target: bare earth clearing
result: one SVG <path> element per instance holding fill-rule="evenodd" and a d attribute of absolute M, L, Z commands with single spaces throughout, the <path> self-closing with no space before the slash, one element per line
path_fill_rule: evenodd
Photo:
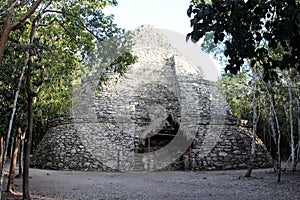
<path fill-rule="evenodd" d="M 276 174 L 272 172 L 272 169 L 261 169 L 253 171 L 253 177 L 249 178 L 243 177 L 245 170 L 211 171 L 189 172 L 185 171 L 165 171 L 146 173 L 115 173 L 93 172 L 65 171 L 54 171 L 48 170 L 30 169 L 31 177 L 30 182 L 31 198 L 36 199 L 52 200 L 65 199 L 74 200 L 85 199 L 89 200 L 94 199 L 156 199 L 200 199 L 208 200 L 225 199 L 249 199 L 253 200 L 258 199 L 300 199 L 300 172 L 292 173 L 287 172 L 283 174 L 281 183 L 277 183 L 276 178 Z M 21 199 L 21 196 L 13 196 L 4 194 L 4 199 Z M 17 179 L 17 190 L 21 192 L 21 179 Z"/>

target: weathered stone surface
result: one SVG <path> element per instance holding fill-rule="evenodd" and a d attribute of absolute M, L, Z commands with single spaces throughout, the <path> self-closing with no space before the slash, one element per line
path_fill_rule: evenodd
<path fill-rule="evenodd" d="M 49 130 L 36 151 L 32 163 L 35 167 L 69 170 L 97 170 L 101 171 L 122 170 L 145 171 L 143 170 L 170 169 L 200 170 L 205 169 L 227 169 L 244 168 L 248 166 L 250 158 L 251 141 L 252 141 L 249 127 L 232 116 L 228 105 L 212 81 L 204 80 L 201 67 L 194 64 L 166 40 L 167 36 L 158 30 L 151 27 L 144 27 L 137 30 L 135 38 L 136 44 L 132 52 L 138 56 L 138 62 L 129 68 L 125 76 L 121 77 L 112 73 L 108 74 L 109 79 L 105 85 L 97 86 L 97 77 L 89 77 L 83 80 L 81 88 L 77 92 L 75 102 L 77 106 L 72 117 L 55 119 L 49 123 Z M 271 162 L 269 155 L 261 141 L 257 139 L 256 167 L 265 167 L 270 166 Z M 176 154 L 183 141 L 190 143 L 179 156 Z M 169 150 L 162 158 L 157 152 L 169 146 Z M 176 158 L 170 162 L 167 157 Z"/>

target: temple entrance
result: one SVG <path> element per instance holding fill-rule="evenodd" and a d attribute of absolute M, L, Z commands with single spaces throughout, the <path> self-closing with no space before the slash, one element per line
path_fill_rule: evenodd
<path fill-rule="evenodd" d="M 162 121 L 160 126 L 161 128 L 157 133 L 149 137 L 146 137 L 142 143 L 140 144 L 139 151 L 141 153 L 150 153 L 158 150 L 168 145 L 174 138 L 177 135 L 180 125 L 177 119 L 175 118 L 170 114 Z M 184 168 L 184 159 L 182 155 L 180 158 L 179 158 L 173 163 L 169 166 L 166 168 L 170 167 L 173 171 L 175 169 L 179 170 L 183 170 Z"/>
<path fill-rule="evenodd" d="M 171 114 L 169 114 L 167 118 L 161 123 L 162 128 L 158 131 L 158 133 L 150 137 L 147 137 L 145 140 L 145 145 L 144 147 L 146 148 L 144 152 L 152 152 L 164 147 L 170 143 L 176 135 L 179 129 L 179 123 L 175 120 L 173 118 Z"/>

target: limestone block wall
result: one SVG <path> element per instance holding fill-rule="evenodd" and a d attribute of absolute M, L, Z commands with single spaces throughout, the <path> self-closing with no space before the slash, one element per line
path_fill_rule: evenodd
<path fill-rule="evenodd" d="M 219 140 L 214 147 L 207 155 L 203 156 L 204 155 L 199 156 L 199 148 L 195 147 L 192 148 L 192 161 L 191 166 L 192 170 L 209 169 L 236 169 L 247 168 L 249 165 L 251 149 L 251 133 L 249 128 L 236 125 L 225 125 Z M 257 137 L 257 150 L 255 158 L 255 167 L 260 168 L 268 167 L 272 166 L 272 160 L 261 140 Z"/>
<path fill-rule="evenodd" d="M 59 118 L 53 120 L 49 122 L 49 127 L 47 133 L 39 145 L 34 157 L 31 162 L 31 165 L 38 168 L 52 169 L 69 170 L 92 170 L 107 171 L 111 171 L 111 169 L 103 165 L 100 160 L 94 157 L 92 153 L 88 152 L 75 130 L 72 118 Z"/>
<path fill-rule="evenodd" d="M 98 156 L 94 156 L 93 153 L 88 151 L 74 127 L 73 118 L 59 118 L 49 122 L 49 130 L 36 151 L 31 163 L 33 167 L 50 169 L 65 170 L 81 170 L 104 171 L 116 171 L 120 170 L 121 163 L 118 164 L 117 160 L 118 154 L 125 154 L 120 149 L 116 149 L 110 153 L 112 157 L 116 159 L 116 164 L 114 168 L 104 165 L 102 160 Z M 217 169 L 239 169 L 248 167 L 250 156 L 251 139 L 249 127 L 244 127 L 236 121 L 232 119 L 232 123 L 225 126 L 219 140 L 209 153 L 204 156 L 201 152 L 201 148 L 203 147 L 204 135 L 200 129 L 190 148 L 172 164 L 162 169 L 164 170 L 201 170 L 206 169 L 210 170 Z M 257 138 L 257 151 L 255 159 L 255 167 L 269 167 L 273 164 L 269 155 L 261 141 Z M 120 140 L 128 146 L 123 148 L 136 150 L 138 147 L 138 143 L 132 143 L 130 139 L 126 141 L 120 137 L 114 139 Z M 148 171 L 148 165 L 139 160 L 135 160 L 134 164 L 136 168 L 131 170 L 140 170 Z"/>

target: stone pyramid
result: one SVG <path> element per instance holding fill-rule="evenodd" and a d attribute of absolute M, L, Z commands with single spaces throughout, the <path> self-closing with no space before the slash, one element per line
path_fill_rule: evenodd
<path fill-rule="evenodd" d="M 245 168 L 249 165 L 251 146 L 251 128 L 232 116 L 230 108 L 222 95 L 217 89 L 215 83 L 217 71 L 209 56 L 200 50 L 196 44 L 186 43 L 184 36 L 168 30 L 162 30 L 149 26 L 143 26 L 135 30 L 133 53 L 138 56 L 138 62 L 129 67 L 125 75 L 121 77 L 114 73 L 107 73 L 108 81 L 102 85 L 97 85 L 99 78 L 94 76 L 88 77 L 82 82 L 80 89 L 75 93 L 76 110 L 71 117 L 56 119 L 49 123 L 49 129 L 36 151 L 32 162 L 34 167 L 69 170 L 130 171 L 177 170 L 226 169 L 234 169 Z M 255 167 L 271 167 L 271 158 L 265 147 L 259 138 L 256 138 L 257 146 L 255 161 Z"/>

